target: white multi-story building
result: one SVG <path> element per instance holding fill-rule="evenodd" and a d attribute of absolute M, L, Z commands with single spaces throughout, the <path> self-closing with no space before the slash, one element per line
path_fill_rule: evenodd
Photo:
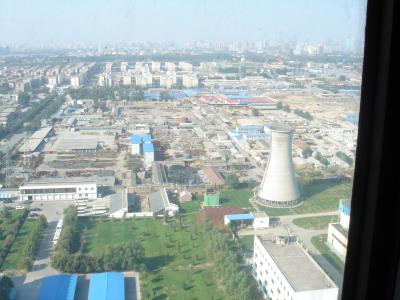
<path fill-rule="evenodd" d="M 174 62 L 165 62 L 165 65 L 164 66 L 166 71 L 173 72 L 175 72 L 176 66 Z"/>
<path fill-rule="evenodd" d="M 160 68 L 161 66 L 160 62 L 153 61 L 151 64 L 151 71 L 154 72 L 160 72 Z"/>
<path fill-rule="evenodd" d="M 295 241 L 290 242 L 288 237 L 280 237 L 276 238 L 265 236 L 255 236 L 254 243 L 253 273 L 263 294 L 265 299 L 282 300 L 337 300 L 338 296 L 338 288 L 335 284 L 325 273 L 305 250 Z"/>
<path fill-rule="evenodd" d="M 341 199 L 339 207 L 339 222 L 329 224 L 328 230 L 328 234 L 327 243 L 338 255 L 343 260 L 345 259 L 347 251 L 348 235 L 349 226 L 350 220 L 351 207 L 350 203 L 350 199 Z"/>
<path fill-rule="evenodd" d="M 77 178 L 48 178 L 44 180 L 35 180 L 25 183 L 19 187 L 21 197 L 21 201 L 39 201 L 62 200 L 97 199 L 97 184 L 95 180 L 91 180 L 83 177 Z"/>
<path fill-rule="evenodd" d="M 198 80 L 196 76 L 190 75 L 183 75 L 182 78 L 182 83 L 183 87 L 190 88 L 194 87 L 198 87 Z"/>
<path fill-rule="evenodd" d="M 120 68 L 121 72 L 126 72 L 127 71 L 128 63 L 126 62 L 121 62 Z"/>
<path fill-rule="evenodd" d="M 76 88 L 80 87 L 80 76 L 76 75 L 74 75 L 70 77 L 70 82 L 72 87 Z"/>
<path fill-rule="evenodd" d="M 132 78 L 130 74 L 125 74 L 124 76 L 123 74 L 122 82 L 124 86 L 130 86 L 132 83 Z"/>
<path fill-rule="evenodd" d="M 179 61 L 179 68 L 183 71 L 187 71 L 191 72 L 193 68 L 193 65 L 189 63 L 181 61 L 180 63 Z"/>

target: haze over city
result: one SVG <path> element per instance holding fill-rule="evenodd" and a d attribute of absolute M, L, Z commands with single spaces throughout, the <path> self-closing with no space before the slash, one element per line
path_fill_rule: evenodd
<path fill-rule="evenodd" d="M 365 9 L 364 0 L 351 1 L 341 0 L 336 1 L 320 0 L 290 0 L 214 1 L 210 0 L 200 1 L 185 1 L 181 0 L 163 1 L 159 0 L 143 1 L 115 0 L 59 1 L 45 0 L 39 1 L 3 0 L 0 12 L 0 46 L 21 45 L 39 46 L 48 45 L 83 45 L 103 43 L 156 42 L 188 42 L 201 40 L 210 41 L 246 41 L 269 40 L 280 42 L 294 41 L 299 42 L 339 42 L 348 39 L 360 40 L 364 21 L 363 16 Z"/>
<path fill-rule="evenodd" d="M 363 63 L 365 1 L 287 0 L 213 1 L 153 0 L 149 1 L 99 0 L 2 0 L 0 14 L 0 300 L 137 300 L 188 299 L 211 300 L 309 300 L 339 300 L 341 293 L 351 214 L 352 187 L 356 156 Z"/>

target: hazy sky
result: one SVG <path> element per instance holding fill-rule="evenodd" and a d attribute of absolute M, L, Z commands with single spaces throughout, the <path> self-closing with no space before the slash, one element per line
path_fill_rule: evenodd
<path fill-rule="evenodd" d="M 181 42 L 199 40 L 217 41 L 248 40 L 262 40 L 266 39 L 283 40 L 312 41 L 331 40 L 338 41 L 360 35 L 365 16 L 364 0 L 0 0 L 0 44 L 26 43 L 31 45 L 81 43 L 127 42 L 150 41 L 172 41 Z"/>

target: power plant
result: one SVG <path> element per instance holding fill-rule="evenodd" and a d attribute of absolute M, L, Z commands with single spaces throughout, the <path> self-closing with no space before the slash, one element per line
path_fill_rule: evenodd
<path fill-rule="evenodd" d="M 280 125 L 271 126 L 271 149 L 270 156 L 258 193 L 257 201 L 265 206 L 278 207 L 292 207 L 300 203 L 300 194 L 294 172 L 292 160 L 292 139 L 293 131 L 288 127 Z"/>

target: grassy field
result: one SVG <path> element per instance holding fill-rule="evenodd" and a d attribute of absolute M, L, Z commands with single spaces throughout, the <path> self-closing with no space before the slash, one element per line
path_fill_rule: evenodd
<path fill-rule="evenodd" d="M 8 235 L 12 232 L 14 224 L 24 215 L 25 211 L 26 210 L 13 210 L 9 211 L 9 214 L 7 218 L 3 212 L 0 213 L 0 251 L 3 247 L 4 243 L 7 236 Z"/>
<path fill-rule="evenodd" d="M 313 237 L 312 237 L 311 241 L 312 243 L 320 252 L 331 264 L 333 266 L 339 271 L 342 272 L 344 271 L 344 264 L 342 260 L 332 251 L 330 249 L 326 244 L 327 236 L 327 234 L 320 234 L 322 235 L 317 235 Z"/>
<path fill-rule="evenodd" d="M 36 227 L 39 221 L 40 220 L 26 220 L 22 226 L 10 250 L 2 267 L 2 270 L 16 270 L 21 268 L 19 267 L 25 258 L 23 251 L 25 246 L 25 241 L 29 235 L 32 229 Z"/>
<path fill-rule="evenodd" d="M 142 274 L 141 283 L 146 299 L 213 299 L 223 299 L 222 294 L 215 285 L 206 256 L 203 237 L 199 230 L 195 230 L 195 213 L 182 218 L 183 229 L 180 226 L 179 221 L 171 220 L 165 225 L 163 220 L 141 219 L 115 221 L 104 219 L 90 219 L 82 220 L 80 224 L 81 228 L 87 227 L 88 237 L 84 245 L 84 252 L 96 255 L 101 254 L 108 245 L 113 245 L 132 240 L 139 240 L 145 249 L 146 262 L 149 272 Z"/>
<path fill-rule="evenodd" d="M 252 208 L 251 204 L 249 203 L 249 199 L 252 195 L 252 193 L 250 189 L 246 188 L 242 188 L 240 189 L 230 189 L 222 190 L 220 193 L 220 205 L 223 207 L 238 207 L 245 208 L 249 209 Z"/>
<path fill-rule="evenodd" d="M 293 220 L 293 223 L 298 226 L 307 229 L 317 229 L 315 230 L 323 229 L 327 229 L 329 224 L 329 223 L 338 222 L 338 216 L 336 215 L 332 216 L 328 215 L 329 216 L 321 216 L 311 217 L 297 218 Z"/>
<path fill-rule="evenodd" d="M 304 200 L 302 204 L 293 208 L 272 208 L 259 206 L 259 208 L 271 216 L 277 216 L 295 214 L 301 214 L 319 212 L 325 212 L 337 210 L 339 205 L 339 199 L 348 198 L 351 196 L 351 189 L 352 187 L 350 183 L 338 183 L 327 180 L 325 181 L 320 181 L 300 187 L 302 196 Z"/>

